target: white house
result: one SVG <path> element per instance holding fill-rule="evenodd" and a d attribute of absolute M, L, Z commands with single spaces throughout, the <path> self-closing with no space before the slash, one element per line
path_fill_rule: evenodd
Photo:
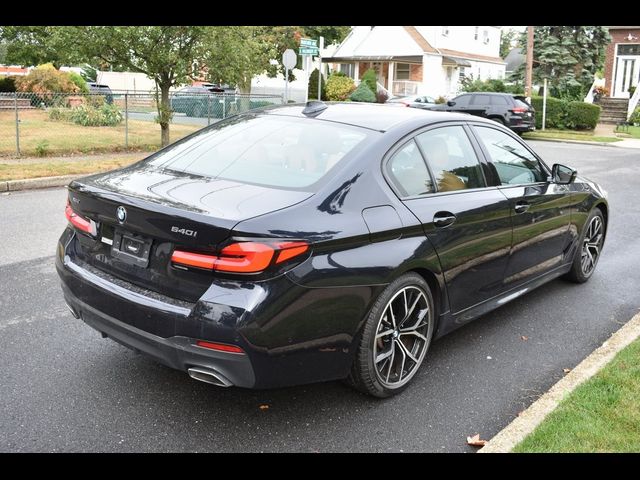
<path fill-rule="evenodd" d="M 359 26 L 354 28 L 331 57 L 323 58 L 323 62 L 333 64 L 333 69 L 341 71 L 358 81 L 365 71 L 372 68 L 376 71 L 379 85 L 393 95 L 425 94 L 449 97 L 458 93 L 461 78 L 472 75 L 474 79 L 504 78 L 506 63 L 499 57 L 500 41 L 500 26 Z"/>

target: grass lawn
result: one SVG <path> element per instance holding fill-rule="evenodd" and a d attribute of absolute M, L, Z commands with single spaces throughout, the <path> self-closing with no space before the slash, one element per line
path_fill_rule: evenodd
<path fill-rule="evenodd" d="M 146 156 L 142 153 L 139 158 L 103 159 L 98 160 L 94 159 L 67 161 L 63 161 L 47 162 L 45 158 L 41 163 L 10 164 L 4 163 L 0 163 L 0 181 L 17 180 L 64 175 L 79 174 L 89 174 L 107 171 L 122 167 L 131 164 Z"/>
<path fill-rule="evenodd" d="M 577 388 L 528 436 L 514 448 L 514 452 L 640 452 L 640 340 L 636 340 L 622 351 L 600 372 Z"/>
<path fill-rule="evenodd" d="M 632 138 L 640 139 L 640 126 L 630 126 L 627 131 L 621 131 L 617 133 L 625 133 L 631 135 Z"/>
<path fill-rule="evenodd" d="M 524 133 L 523 138 L 528 139 L 548 138 L 557 139 L 578 140 L 600 142 L 615 142 L 620 141 L 623 139 L 611 137 L 594 136 L 592 132 L 588 131 L 583 132 L 581 131 L 559 130 L 547 129 L 543 131 L 528 132 Z"/>
<path fill-rule="evenodd" d="M 39 144 L 40 156 L 53 155 L 65 153 L 85 153 L 123 151 L 125 147 L 125 122 L 116 127 L 87 127 L 65 122 L 49 120 L 46 112 L 39 110 L 23 110 L 18 112 L 20 117 L 20 144 L 22 156 L 37 156 Z M 129 120 L 129 150 L 154 150 L 160 147 L 160 125 L 152 121 Z M 16 151 L 15 128 L 15 115 L 13 111 L 0 111 L 0 155 L 13 156 Z M 170 128 L 171 142 L 178 139 L 202 127 L 192 125 L 172 124 Z"/>

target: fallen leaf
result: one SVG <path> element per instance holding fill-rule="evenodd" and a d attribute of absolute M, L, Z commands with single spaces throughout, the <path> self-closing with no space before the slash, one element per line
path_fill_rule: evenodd
<path fill-rule="evenodd" d="M 572 369 L 567 368 L 563 368 L 563 372 L 566 374 L 567 374 L 572 371 L 570 370 Z"/>
<path fill-rule="evenodd" d="M 488 359 L 486 360 L 490 360 L 493 358 L 490 356 L 485 357 Z"/>
<path fill-rule="evenodd" d="M 486 445 L 487 441 L 485 440 L 481 440 L 479 434 L 477 434 L 472 437 L 467 437 L 467 443 L 468 445 L 480 447 Z"/>
<path fill-rule="evenodd" d="M 269 409 L 269 405 L 263 404 L 264 405 L 260 405 L 259 407 L 261 410 L 265 410 Z"/>
<path fill-rule="evenodd" d="M 521 340 L 523 341 L 527 341 L 529 338 L 528 337 L 523 335 L 522 337 L 521 335 Z"/>
<path fill-rule="evenodd" d="M 522 410 L 518 412 L 517 415 L 517 416 L 521 416 L 524 412 L 524 410 Z"/>

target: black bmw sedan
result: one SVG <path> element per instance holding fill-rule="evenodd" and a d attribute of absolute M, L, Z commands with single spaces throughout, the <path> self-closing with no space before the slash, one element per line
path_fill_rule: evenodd
<path fill-rule="evenodd" d="M 597 265 L 605 238 L 609 210 L 604 190 L 564 165 L 550 167 L 511 131 L 493 121 L 466 115 L 376 105 L 309 102 L 306 106 L 283 106 L 237 115 L 201 130 L 128 167 L 74 181 L 69 186 L 66 215 L 70 223 L 60 238 L 56 260 L 64 296 L 73 315 L 113 340 L 213 385 L 264 388 L 340 379 L 373 396 L 386 397 L 402 391 L 418 371 L 433 340 L 561 275 L 575 282 L 587 282 Z"/>

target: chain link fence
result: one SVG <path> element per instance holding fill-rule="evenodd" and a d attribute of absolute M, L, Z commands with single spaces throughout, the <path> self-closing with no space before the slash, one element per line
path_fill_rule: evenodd
<path fill-rule="evenodd" d="M 0 93 L 0 156 L 40 156 L 130 150 L 155 150 L 161 146 L 161 129 L 156 120 L 158 97 L 155 92 L 135 93 L 113 91 L 108 93 L 79 94 L 35 93 L 28 92 Z M 172 142 L 208 125 L 233 115 L 253 109 L 282 103 L 282 95 L 253 95 L 229 93 L 194 94 L 174 93 L 169 96 L 173 115 L 170 127 L 170 138 Z"/>

